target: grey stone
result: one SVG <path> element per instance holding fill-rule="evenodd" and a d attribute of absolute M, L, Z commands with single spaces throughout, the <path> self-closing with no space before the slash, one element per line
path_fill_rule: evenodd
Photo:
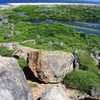
<path fill-rule="evenodd" d="M 57 85 L 52 86 L 54 85 L 52 85 L 45 90 L 42 97 L 41 96 L 40 100 L 70 100 L 66 92 L 64 91 L 66 91 L 65 87 L 59 84 Z"/>
<path fill-rule="evenodd" d="M 46 83 L 58 83 L 62 81 L 65 75 L 66 74 L 71 71 L 73 70 L 73 64 L 74 58 L 73 54 L 60 51 L 33 51 L 29 53 L 28 54 L 28 63 L 29 67 L 32 71 L 35 76 L 36 77 L 40 80 Z"/>
<path fill-rule="evenodd" d="M 0 100 L 33 100 L 33 98 L 31 92 L 28 87 L 26 80 L 26 79 L 23 72 L 19 66 L 16 59 L 14 58 L 12 58 L 0 57 Z"/>
<path fill-rule="evenodd" d="M 91 96 L 96 98 L 100 99 L 100 88 L 93 88 L 91 91 Z"/>
<path fill-rule="evenodd" d="M 79 65 L 77 57 L 77 52 L 79 51 L 74 51 L 73 56 L 74 54 L 74 60 L 73 65 L 75 70 L 79 69 Z"/>
<path fill-rule="evenodd" d="M 100 69 L 100 51 L 95 51 L 91 53 L 91 56 L 95 59 L 98 66 Z"/>
<path fill-rule="evenodd" d="M 13 37 L 13 35 L 9 33 L 5 34 L 4 35 L 4 39 L 8 39 Z"/>

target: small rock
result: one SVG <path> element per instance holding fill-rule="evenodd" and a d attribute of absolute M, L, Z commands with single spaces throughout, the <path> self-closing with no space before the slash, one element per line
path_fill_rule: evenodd
<path fill-rule="evenodd" d="M 100 88 L 93 88 L 91 91 L 91 96 L 96 98 L 100 99 Z"/>
<path fill-rule="evenodd" d="M 45 90 L 42 97 L 41 96 L 40 100 L 70 100 L 65 91 L 67 89 L 62 85 L 59 84 L 55 85 L 54 86 L 52 85 Z"/>

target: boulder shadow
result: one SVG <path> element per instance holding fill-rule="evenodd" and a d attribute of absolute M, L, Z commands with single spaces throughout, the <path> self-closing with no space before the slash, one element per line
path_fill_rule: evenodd
<path fill-rule="evenodd" d="M 82 99 L 78 99 L 81 100 L 100 100 L 98 99 L 89 98 L 86 98 Z"/>
<path fill-rule="evenodd" d="M 28 66 L 25 66 L 24 70 L 23 68 L 23 71 L 25 75 L 27 80 L 28 80 L 42 84 L 44 82 L 41 81 L 33 75 L 33 73 Z"/>

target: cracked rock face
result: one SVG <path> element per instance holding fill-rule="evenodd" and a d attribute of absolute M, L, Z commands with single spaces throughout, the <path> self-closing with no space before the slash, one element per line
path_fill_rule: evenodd
<path fill-rule="evenodd" d="M 40 80 L 46 83 L 58 83 L 62 81 L 66 73 L 67 73 L 73 70 L 73 64 L 74 58 L 73 54 L 59 51 L 45 51 L 41 52 L 37 51 L 33 51 L 29 53 L 28 56 L 28 63 L 29 67 L 32 71 L 35 76 L 36 77 Z"/>
<path fill-rule="evenodd" d="M 15 58 L 12 58 L 0 57 L 0 100 L 33 100 L 32 95 L 27 85 L 26 79 L 23 72 L 22 71 L 17 62 Z"/>

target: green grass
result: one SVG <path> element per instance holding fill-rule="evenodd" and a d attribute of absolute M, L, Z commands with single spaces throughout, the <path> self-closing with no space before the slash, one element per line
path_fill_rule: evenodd
<path fill-rule="evenodd" d="M 67 87 L 77 89 L 83 92 L 85 92 L 89 93 L 91 89 L 95 87 L 96 88 L 100 88 L 100 77 L 99 79 L 100 76 L 97 75 L 91 72 L 87 71 L 77 70 L 79 71 L 75 71 L 71 72 L 65 76 L 64 83 Z"/>
<path fill-rule="evenodd" d="M 2 56 L 11 57 L 13 53 L 13 51 L 8 49 L 5 47 L 0 46 L 0 55 Z"/>
<path fill-rule="evenodd" d="M 22 70 L 23 69 L 26 67 L 27 67 L 27 61 L 23 58 L 19 58 L 18 60 L 17 58 L 18 63 Z"/>
<path fill-rule="evenodd" d="M 74 28 L 79 28 L 88 30 L 96 32 L 100 32 L 100 30 L 89 28 L 84 27 L 80 26 L 68 25 L 68 24 L 66 25 Z"/>
<path fill-rule="evenodd" d="M 10 50 L 5 47 L 2 47 L 1 45 L 0 50 L 0 55 L 6 57 L 12 57 L 12 55 L 14 51 L 12 50 Z M 27 66 L 27 62 L 24 58 L 20 58 L 18 59 L 17 59 L 19 66 L 23 69 Z"/>
<path fill-rule="evenodd" d="M 24 20 L 29 20 L 38 18 L 43 19 L 52 19 L 66 21 L 78 21 L 91 22 L 96 21 L 94 22 L 100 21 L 100 7 L 92 6 L 93 7 L 89 6 L 67 6 L 61 5 L 63 6 L 51 6 L 53 7 L 49 6 L 21 6 L 17 8 L 14 9 L 15 13 L 16 12 L 24 11 L 27 15 L 27 18 Z"/>
<path fill-rule="evenodd" d="M 78 61 L 80 64 L 80 69 L 83 70 L 89 70 L 94 71 L 94 70 L 96 67 L 96 62 L 91 56 L 88 52 L 84 51 L 81 50 L 81 52 L 80 50 L 78 54 L 77 52 Z"/>
<path fill-rule="evenodd" d="M 12 8 L 10 8 L 8 9 L 0 10 L 0 16 L 5 15 L 3 14 L 8 14 L 13 13 L 13 12 Z"/>
<path fill-rule="evenodd" d="M 73 50 L 78 49 L 90 50 L 91 51 L 95 49 L 96 50 L 100 49 L 99 48 L 100 38 L 100 36 L 93 35 L 89 35 L 84 33 L 79 33 L 72 29 L 68 27 L 67 26 L 67 25 L 60 24 L 56 23 L 52 24 L 41 23 L 37 24 L 29 23 L 21 21 L 15 24 L 16 28 L 15 31 L 19 31 L 21 33 L 20 36 L 16 36 L 14 32 L 14 36 L 13 38 L 5 39 L 4 38 L 4 34 L 6 33 L 6 29 L 3 28 L 0 32 L 0 42 L 11 42 L 15 41 L 20 43 L 25 40 L 34 39 L 36 40 L 36 44 L 34 46 L 34 43 L 26 43 L 21 45 L 23 45 L 28 46 L 34 48 L 50 50 L 55 50 L 70 51 L 72 52 Z M 64 44 L 64 46 L 62 47 L 58 45 L 48 45 L 49 41 L 52 41 L 54 44 L 54 42 L 58 42 L 59 45 L 62 41 Z M 38 34 L 40 37 L 39 39 L 37 36 Z M 10 29 L 7 30 L 10 31 Z"/>

